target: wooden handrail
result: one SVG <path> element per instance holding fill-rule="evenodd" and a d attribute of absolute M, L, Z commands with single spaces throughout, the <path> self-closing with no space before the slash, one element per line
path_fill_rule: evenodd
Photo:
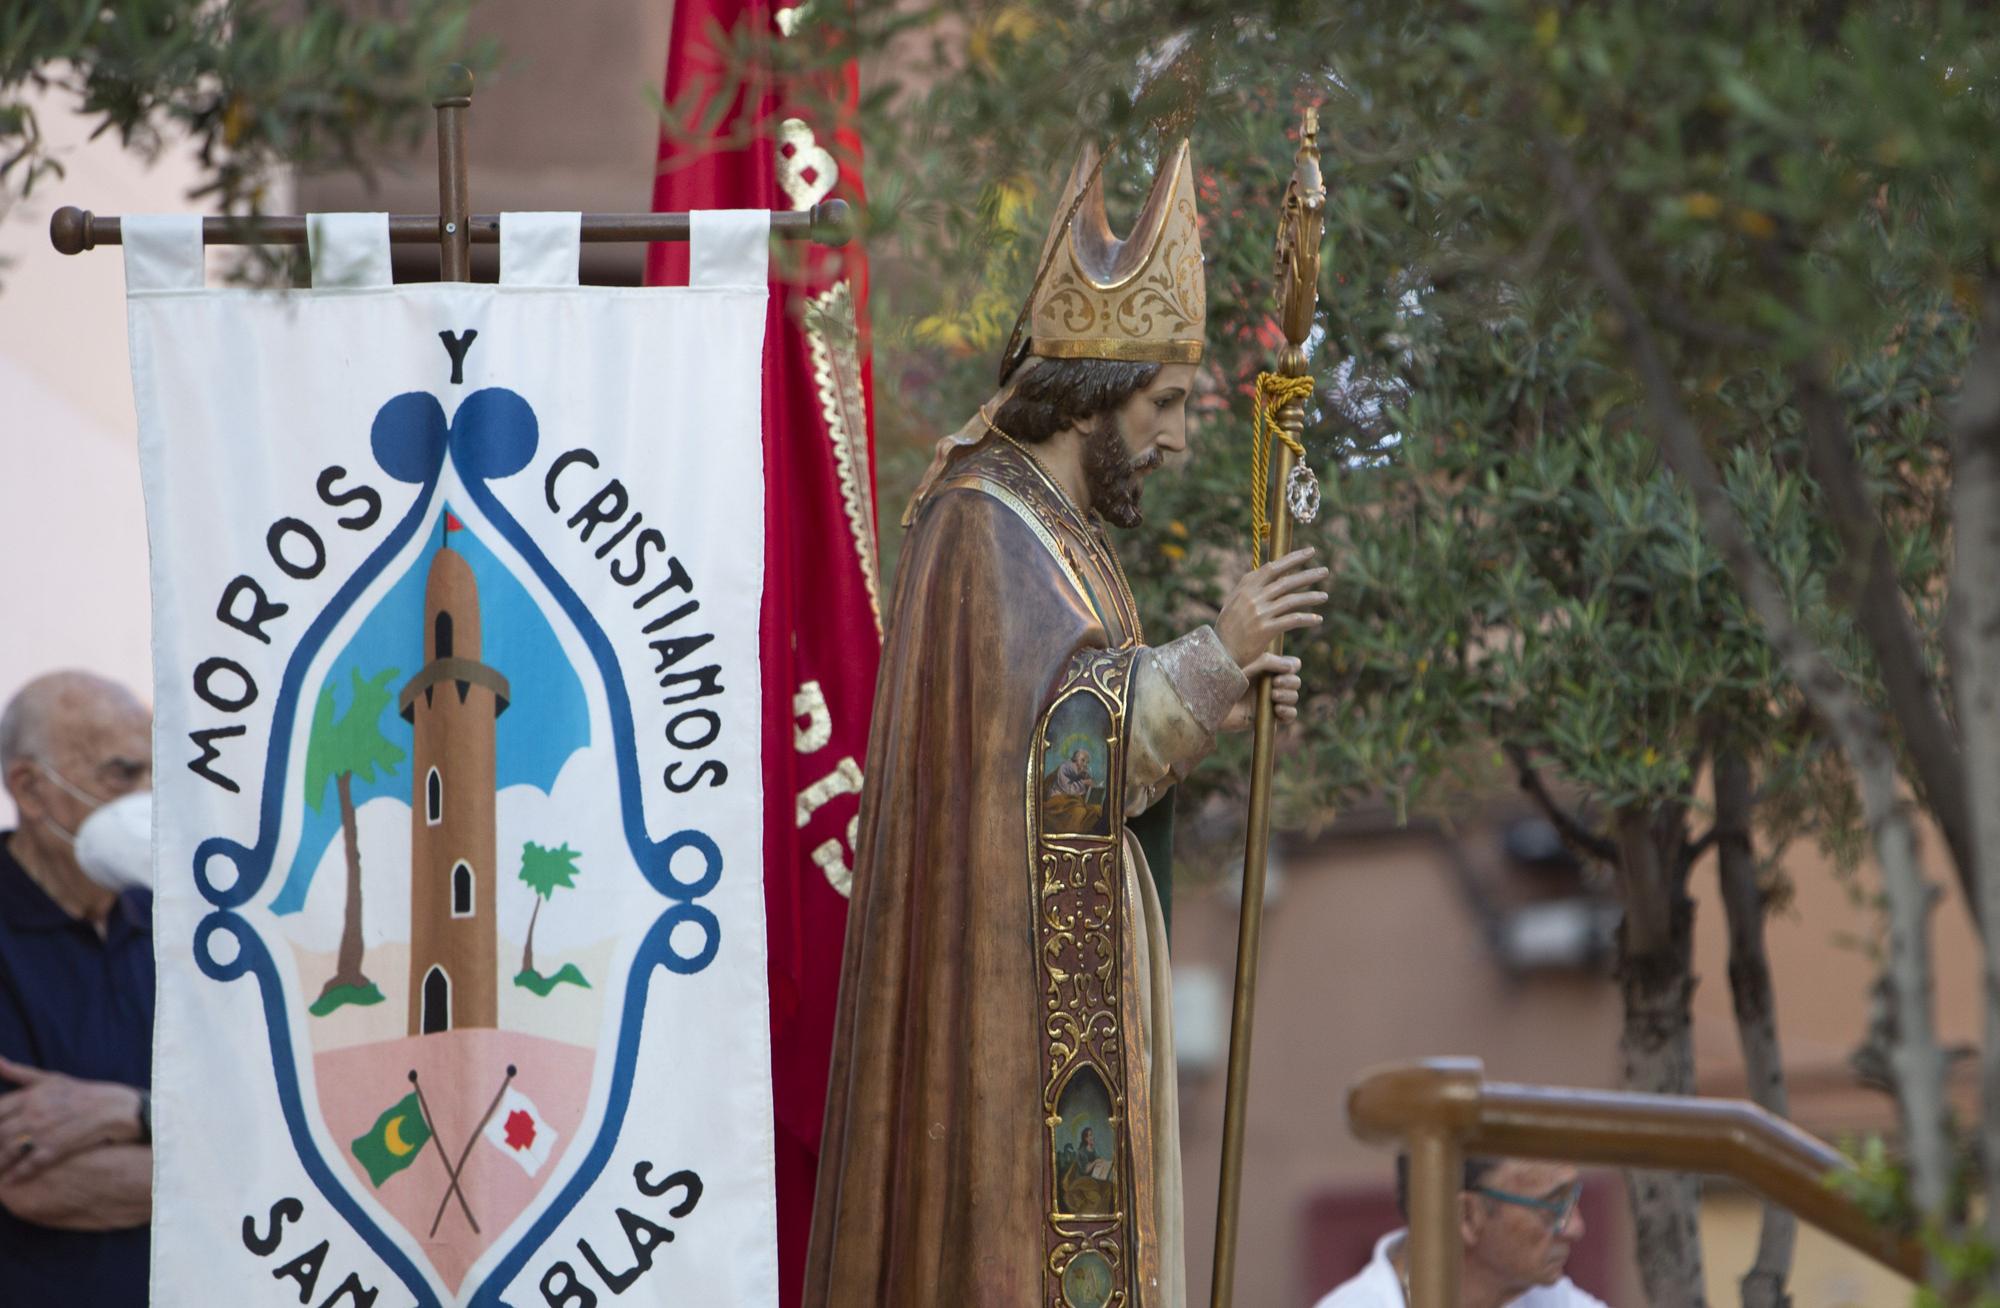
<path fill-rule="evenodd" d="M 1348 1116 L 1354 1135 L 1367 1142 L 1401 1144 L 1409 1154 L 1411 1308 L 1452 1308 L 1456 1304 L 1459 1255 L 1456 1206 L 1465 1155 L 1535 1158 L 1730 1177 L 1911 1281 L 1922 1282 L 1926 1263 L 1917 1240 L 1880 1228 L 1850 1199 L 1829 1186 L 1828 1178 L 1852 1167 L 1840 1153 L 1790 1123 L 1747 1101 L 1581 1090 L 1486 1081 L 1478 1059 L 1439 1058 L 1373 1070 L 1349 1091 Z"/>

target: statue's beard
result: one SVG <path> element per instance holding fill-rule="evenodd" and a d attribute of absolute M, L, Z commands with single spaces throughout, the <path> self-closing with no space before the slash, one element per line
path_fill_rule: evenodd
<path fill-rule="evenodd" d="M 1136 458 L 1129 454 L 1124 442 L 1117 412 L 1100 414 L 1086 439 L 1083 452 L 1083 465 L 1091 509 L 1114 524 L 1124 528 L 1138 527 L 1143 521 L 1141 505 L 1144 475 L 1160 465 L 1164 458 L 1159 450 L 1151 449 Z"/>

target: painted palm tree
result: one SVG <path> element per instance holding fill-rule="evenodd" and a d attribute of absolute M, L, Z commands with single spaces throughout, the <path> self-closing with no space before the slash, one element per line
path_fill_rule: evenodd
<path fill-rule="evenodd" d="M 526 937 L 521 968 L 515 982 L 545 996 L 560 980 L 588 986 L 575 964 L 567 964 L 552 977 L 544 978 L 535 970 L 533 943 L 541 905 L 550 899 L 556 889 L 574 887 L 578 871 L 576 860 L 580 855 L 566 844 L 551 849 L 530 841 L 523 844 L 519 877 L 537 896 Z"/>
<path fill-rule="evenodd" d="M 357 774 L 366 782 L 375 781 L 378 768 L 384 777 L 393 776 L 405 755 L 380 729 L 380 715 L 394 702 L 389 686 L 399 673 L 389 668 L 365 679 L 358 667 L 352 670 L 351 697 L 346 711 L 336 716 L 333 687 L 325 686 L 318 697 L 310 730 L 305 770 L 306 802 L 316 813 L 322 809 L 328 780 L 332 780 L 339 801 L 347 877 L 343 927 L 335 971 L 322 990 L 314 1012 L 330 1011 L 342 1002 L 378 1003 L 381 994 L 363 972 L 362 907 L 362 874 L 352 782 Z"/>

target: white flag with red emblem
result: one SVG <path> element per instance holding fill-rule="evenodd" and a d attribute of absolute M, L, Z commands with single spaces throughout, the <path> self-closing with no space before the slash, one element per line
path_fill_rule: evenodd
<path fill-rule="evenodd" d="M 510 1087 L 505 1091 L 501 1101 L 483 1131 L 484 1137 L 504 1154 L 511 1158 L 531 1176 L 537 1173 L 550 1156 L 558 1136 L 527 1097 Z"/>

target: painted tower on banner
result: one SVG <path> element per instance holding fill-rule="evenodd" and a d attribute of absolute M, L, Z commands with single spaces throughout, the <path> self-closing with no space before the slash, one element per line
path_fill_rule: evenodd
<path fill-rule="evenodd" d="M 497 963 L 496 719 L 510 704 L 508 679 L 481 661 L 480 603 L 476 579 L 467 560 L 448 543 L 457 521 L 446 513 L 445 540 L 430 563 L 425 590 L 424 665 L 400 692 L 400 713 L 414 728 L 411 809 L 409 1035 L 497 1026 Z"/>

